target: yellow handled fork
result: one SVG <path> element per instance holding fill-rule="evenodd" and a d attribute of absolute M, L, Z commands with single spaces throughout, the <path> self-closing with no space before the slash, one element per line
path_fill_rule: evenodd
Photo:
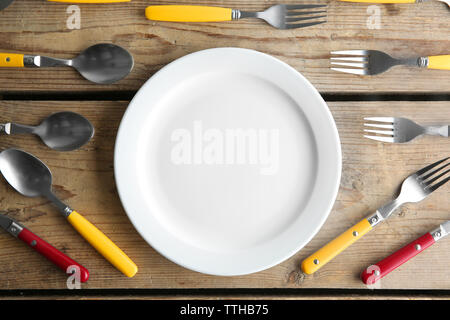
<path fill-rule="evenodd" d="M 449 158 L 446 158 L 427 166 L 406 178 L 402 184 L 401 191 L 397 198 L 379 209 L 374 213 L 365 218 L 317 251 L 308 257 L 302 262 L 301 267 L 304 273 L 311 274 L 315 272 L 326 264 L 348 247 L 355 242 L 381 222 L 389 218 L 394 211 L 403 204 L 411 202 L 418 202 L 424 199 L 434 191 L 450 180 L 449 171 L 445 169 L 450 165 Z M 441 164 L 437 169 L 433 168 Z"/>
<path fill-rule="evenodd" d="M 424 57 L 402 58 L 394 58 L 384 52 L 376 50 L 346 50 L 342 51 L 332 51 L 330 59 L 331 65 L 331 69 L 335 71 L 361 75 L 376 75 L 386 71 L 395 66 L 402 65 L 431 69 L 450 70 L 450 55 L 441 55 Z"/>
<path fill-rule="evenodd" d="M 235 9 L 209 6 L 175 5 L 157 5 L 147 7 L 145 11 L 146 16 L 149 20 L 179 22 L 213 22 L 237 20 L 244 18 L 256 18 L 265 20 L 267 23 L 278 29 L 289 29 L 300 28 L 320 24 L 325 22 L 326 14 L 326 10 L 314 10 L 320 8 L 325 8 L 327 5 L 313 4 L 289 5 L 279 4 L 260 12 L 243 11 Z"/>

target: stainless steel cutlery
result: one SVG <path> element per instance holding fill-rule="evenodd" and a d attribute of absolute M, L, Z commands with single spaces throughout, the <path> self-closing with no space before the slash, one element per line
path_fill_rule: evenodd
<path fill-rule="evenodd" d="M 264 20 L 269 24 L 278 29 L 291 29 L 312 26 L 326 22 L 326 10 L 314 10 L 320 8 L 326 8 L 326 5 L 314 4 L 304 4 L 292 5 L 278 4 L 260 12 L 243 11 L 229 8 L 202 6 L 180 5 L 162 5 L 150 6 L 146 8 L 146 17 L 150 20 L 181 22 L 209 22 L 237 20 L 245 18 L 256 18 Z"/>
<path fill-rule="evenodd" d="M 0 124 L 0 134 L 3 133 L 9 135 L 28 133 L 38 135 L 47 146 L 55 150 L 62 151 L 71 151 L 79 148 L 90 140 L 94 134 L 94 127 L 85 117 L 73 112 L 59 112 L 51 115 L 45 119 L 37 126 L 32 126 L 13 123 Z"/>
<path fill-rule="evenodd" d="M 103 257 L 124 274 L 129 277 L 133 277 L 136 273 L 139 270 L 132 260 L 102 232 L 85 218 L 60 200 L 52 191 L 52 175 L 50 170 L 42 161 L 30 154 L 21 150 L 15 149 L 8 149 L 0 152 L 0 172 L 12 187 L 18 192 L 27 197 L 45 197 L 54 204 L 68 221 Z"/>
<path fill-rule="evenodd" d="M 407 177 L 402 184 L 400 193 L 398 197 L 380 208 L 343 233 L 307 258 L 302 263 L 302 270 L 307 274 L 312 274 L 329 262 L 336 256 L 371 230 L 376 226 L 390 217 L 395 210 L 404 204 L 418 202 L 424 199 L 450 180 L 450 169 L 447 169 L 450 164 L 449 157 L 438 161 L 423 168 Z"/>
<path fill-rule="evenodd" d="M 449 137 L 450 131 L 450 125 L 444 125 L 422 126 L 408 119 L 399 117 L 369 117 L 364 118 L 367 122 L 363 123 L 365 127 L 364 132 L 372 134 L 377 134 L 375 135 L 364 135 L 364 137 L 382 142 L 397 143 L 403 143 L 408 142 L 422 135 L 431 135 Z"/>
<path fill-rule="evenodd" d="M 14 0 L 0 0 L 0 10 L 2 10 L 9 6 Z"/>
<path fill-rule="evenodd" d="M 34 67 L 38 68 L 51 67 L 65 67 L 67 66 L 75 68 L 84 78 L 95 83 L 102 84 L 110 84 L 120 80 L 130 73 L 134 64 L 133 58 L 129 52 L 122 47 L 112 44 L 96 44 L 86 49 L 74 59 L 69 60 L 36 55 L 28 55 L 9 53 L 0 53 L 0 67 Z"/>
<path fill-rule="evenodd" d="M 330 61 L 332 70 L 347 73 L 359 75 L 375 75 L 386 71 L 394 66 L 402 65 L 425 68 L 431 69 L 450 70 L 450 55 L 444 55 L 424 57 L 402 58 L 397 59 L 381 51 L 375 50 L 347 50 L 343 51 L 332 51 Z"/>

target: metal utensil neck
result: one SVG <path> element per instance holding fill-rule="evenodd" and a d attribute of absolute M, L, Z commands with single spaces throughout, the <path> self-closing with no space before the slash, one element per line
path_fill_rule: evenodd
<path fill-rule="evenodd" d="M 444 125 L 442 126 L 424 126 L 425 132 L 426 134 L 431 135 L 441 136 L 445 137 L 449 137 L 450 127 L 450 126 Z"/>
<path fill-rule="evenodd" d="M 399 197 L 395 199 L 387 204 L 379 208 L 377 211 L 381 216 L 383 219 L 384 220 L 388 218 L 397 208 L 401 206 L 404 202 L 399 196 Z"/>
<path fill-rule="evenodd" d="M 23 227 L 21 225 L 14 221 L 13 220 L 11 224 L 6 231 L 12 235 L 17 238 L 20 233 L 23 229 Z"/>
<path fill-rule="evenodd" d="M 428 58 L 426 57 L 416 57 L 412 58 L 408 58 L 400 59 L 396 59 L 398 64 L 418 67 L 416 66 L 423 67 L 427 67 L 428 65 Z"/>
<path fill-rule="evenodd" d="M 437 241 L 447 236 L 448 234 L 446 230 L 440 225 L 439 227 L 430 232 L 430 233 L 435 241 Z"/>
<path fill-rule="evenodd" d="M 429 61 L 428 57 L 419 57 L 417 61 L 418 66 L 422 68 L 424 68 L 428 67 L 429 63 Z"/>
<path fill-rule="evenodd" d="M 236 20 L 244 18 L 256 18 L 260 17 L 260 13 L 258 12 L 254 12 L 242 11 L 235 9 L 233 9 L 232 12 L 232 20 Z"/>
<path fill-rule="evenodd" d="M 61 59 L 48 57 L 44 56 L 26 55 L 25 54 L 23 60 L 25 68 L 26 67 L 31 67 L 29 68 L 40 67 L 53 67 L 68 66 L 72 66 L 72 60 Z"/>
<path fill-rule="evenodd" d="M 50 191 L 48 191 L 45 195 L 45 197 L 53 203 L 60 211 L 63 216 L 67 218 L 73 211 L 73 209 L 72 209 L 64 203 Z"/>

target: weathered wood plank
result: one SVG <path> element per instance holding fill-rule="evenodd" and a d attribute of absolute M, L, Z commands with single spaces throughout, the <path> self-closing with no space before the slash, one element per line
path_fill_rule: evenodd
<path fill-rule="evenodd" d="M 365 295 L 359 294 L 319 295 L 298 295 L 294 294 L 282 295 L 261 295 L 255 294 L 247 295 L 243 294 L 239 295 L 230 294 L 222 295 L 213 294 L 209 295 L 185 295 L 181 294 L 165 295 L 142 295 L 140 294 L 128 295 L 49 295 L 17 296 L 0 297 L 0 301 L 5 299 L 10 300 L 95 300 L 178 300 L 200 300 L 198 301 L 217 300 L 356 300 L 369 300 L 373 301 L 378 300 L 450 300 L 450 296 L 446 295 L 418 294 L 417 295 L 409 293 L 401 296 L 397 295 Z"/>
<path fill-rule="evenodd" d="M 362 270 L 450 217 L 450 188 L 444 187 L 423 202 L 406 206 L 393 217 L 345 251 L 333 261 L 312 276 L 304 276 L 299 270 L 300 261 L 311 253 L 391 198 L 401 182 L 406 176 L 424 165 L 449 154 L 450 139 L 435 137 L 425 137 L 405 145 L 381 144 L 362 138 L 362 118 L 368 116 L 404 116 L 425 124 L 450 122 L 450 102 L 334 102 L 329 104 L 337 123 L 342 143 L 343 157 L 343 172 L 339 194 L 333 210 L 323 228 L 306 247 L 284 263 L 265 271 L 246 276 L 234 277 L 215 277 L 192 272 L 170 262 L 154 251 L 135 231 L 123 210 L 116 192 L 113 173 L 113 151 L 116 131 L 128 102 L 0 101 L 0 122 L 14 121 L 31 124 L 38 123 L 51 112 L 70 110 L 84 114 L 97 127 L 94 140 L 80 150 L 64 153 L 48 150 L 37 138 L 30 136 L 0 137 L 0 149 L 15 146 L 31 152 L 46 162 L 53 171 L 56 193 L 93 222 L 116 242 L 141 267 L 139 272 L 132 280 L 123 276 L 111 266 L 84 241 L 47 201 L 39 198 L 26 198 L 16 193 L 1 178 L 0 189 L 0 210 L 22 222 L 33 231 L 87 267 L 91 272 L 91 280 L 82 288 L 360 288 L 366 288 L 357 278 Z M 65 275 L 39 255 L 4 232 L 0 232 L 0 289 L 46 289 L 67 287 Z M 416 289 L 450 289 L 449 257 L 450 240 L 442 240 L 381 281 L 381 288 Z"/>
<path fill-rule="evenodd" d="M 294 30 L 277 30 L 258 20 L 244 20 L 240 22 L 212 23 L 172 23 L 147 21 L 143 10 L 151 3 L 143 0 L 134 0 L 130 3 L 103 5 L 81 5 L 81 30 L 69 30 L 65 24 L 69 14 L 65 12 L 69 4 L 51 3 L 41 0 L 16 0 L 11 6 L 0 12 L 0 51 L 40 54 L 65 58 L 73 57 L 86 47 L 99 42 L 113 42 L 130 50 L 136 61 L 135 69 L 128 77 L 115 85 L 103 86 L 92 84 L 80 77 L 77 72 L 69 69 L 47 70 L 0 69 L 0 92 L 11 91 L 95 91 L 136 90 L 156 71 L 173 60 L 189 53 L 208 48 L 230 46 L 254 49 L 273 55 L 288 63 L 302 73 L 322 92 L 349 92 L 358 93 L 391 92 L 450 92 L 450 75 L 449 71 L 410 69 L 406 67 L 397 67 L 384 74 L 372 77 L 364 77 L 339 73 L 329 70 L 329 51 L 334 50 L 359 49 L 379 49 L 400 57 L 445 54 L 450 53 L 450 16 L 444 4 L 436 2 L 400 5 L 379 5 L 381 16 L 381 29 L 367 29 L 368 4 L 355 4 L 336 1 L 322 1 L 329 4 L 327 24 Z M 246 1 L 226 0 L 222 1 L 196 1 L 196 4 L 219 5 L 250 10 L 258 10 L 267 7 L 277 1 Z M 175 1 L 152 1 L 151 4 L 193 3 L 187 0 Z"/>

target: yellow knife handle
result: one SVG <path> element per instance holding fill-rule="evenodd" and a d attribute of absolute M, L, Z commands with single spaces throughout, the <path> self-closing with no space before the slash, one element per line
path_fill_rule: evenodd
<path fill-rule="evenodd" d="M 228 8 L 205 6 L 177 5 L 158 5 L 154 6 L 148 6 L 145 11 L 146 17 L 150 20 L 164 21 L 181 22 L 204 22 L 227 21 L 232 20 L 232 9 Z"/>
<path fill-rule="evenodd" d="M 114 266 L 128 277 L 132 277 L 138 272 L 138 268 L 130 258 L 103 233 L 85 218 L 75 211 L 73 211 L 67 218 L 72 225 L 90 244 Z"/>
<path fill-rule="evenodd" d="M 303 261 L 301 267 L 304 273 L 308 274 L 312 274 L 322 267 L 340 253 L 372 229 L 372 226 L 366 218 L 361 221 L 352 227 L 330 242 L 307 258 Z"/>
<path fill-rule="evenodd" d="M 427 68 L 430 69 L 449 70 L 450 70 L 450 55 L 439 55 L 437 56 L 429 56 L 428 59 L 428 63 Z"/>
<path fill-rule="evenodd" d="M 0 53 L 0 67 L 24 67 L 24 63 L 23 61 L 24 55 L 22 54 L 4 53 Z"/>
<path fill-rule="evenodd" d="M 406 3 L 414 3 L 417 1 L 415 0 L 341 0 L 340 1 L 346 2 L 350 2 L 369 3 L 377 3 L 388 4 L 392 4 L 401 3 L 399 4 Z"/>
<path fill-rule="evenodd" d="M 55 2 L 74 3 L 114 3 L 125 2 L 129 2 L 132 0 L 49 0 L 47 1 Z"/>

